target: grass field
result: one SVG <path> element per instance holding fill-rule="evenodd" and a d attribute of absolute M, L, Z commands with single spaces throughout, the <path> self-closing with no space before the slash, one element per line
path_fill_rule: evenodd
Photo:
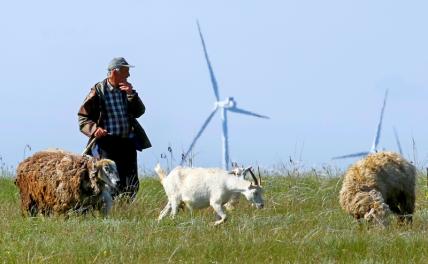
<path fill-rule="evenodd" d="M 0 262 L 7 263 L 208 263 L 377 263 L 428 263 L 428 202 L 426 196 L 427 191 L 425 178 L 419 177 L 417 192 L 417 209 L 412 226 L 399 226 L 395 221 L 386 229 L 375 228 L 365 224 L 358 224 L 340 209 L 337 196 L 341 186 L 341 180 L 336 178 L 328 179 L 309 175 L 302 177 L 265 177 L 265 195 L 266 207 L 260 211 L 252 208 L 242 199 L 237 209 L 229 214 L 230 218 L 223 226 L 213 227 L 214 215 L 211 209 L 194 212 L 192 217 L 188 210 L 181 212 L 175 220 L 167 218 L 161 223 L 157 223 L 157 216 L 167 200 L 157 179 L 146 178 L 141 181 L 141 188 L 137 200 L 132 204 L 116 205 L 107 220 L 95 215 L 76 216 L 66 219 L 61 217 L 45 218 L 24 218 L 20 216 L 18 192 L 11 179 L 0 178 Z"/>

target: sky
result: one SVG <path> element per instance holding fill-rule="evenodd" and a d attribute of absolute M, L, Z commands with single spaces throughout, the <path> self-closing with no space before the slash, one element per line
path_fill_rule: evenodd
<path fill-rule="evenodd" d="M 428 116 L 425 106 L 428 99 L 428 37 L 426 33 L 428 1 L 368 0 L 295 0 L 260 1 L 250 0 L 187 1 L 101 0 L 86 1 L 16 0 L 2 3 L 0 22 L 3 34 L 0 43 L 0 70 L 2 78 L 0 112 L 0 155 L 5 163 L 15 167 L 25 156 L 46 148 L 60 148 L 81 154 L 88 139 L 78 130 L 77 111 L 92 86 L 106 77 L 106 68 L 112 57 L 123 56 L 134 66 L 129 79 L 147 107 L 147 111 L 139 120 L 153 144 L 152 148 L 139 153 L 138 162 L 143 169 L 152 169 L 170 145 L 178 162 L 214 106 L 215 99 L 196 24 L 199 20 L 220 90 L 220 99 L 233 96 L 240 107 L 271 117 L 267 120 L 238 115 L 229 115 L 230 158 L 240 164 L 273 167 L 286 163 L 291 158 L 309 167 L 333 166 L 346 167 L 356 160 L 331 161 L 334 156 L 369 150 L 373 140 L 385 90 L 389 90 L 380 145 L 382 149 L 397 151 L 393 131 L 396 127 L 406 157 L 423 165 L 428 164 Z M 217 114 L 195 146 L 195 165 L 207 167 L 221 166 L 221 121 Z"/>

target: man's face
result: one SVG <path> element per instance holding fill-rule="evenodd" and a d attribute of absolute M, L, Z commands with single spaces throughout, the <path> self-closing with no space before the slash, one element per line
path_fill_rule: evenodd
<path fill-rule="evenodd" d="M 121 67 L 118 71 L 114 71 L 113 73 L 115 78 L 118 84 L 119 83 L 125 83 L 127 82 L 127 78 L 130 76 L 129 69 L 128 67 Z"/>

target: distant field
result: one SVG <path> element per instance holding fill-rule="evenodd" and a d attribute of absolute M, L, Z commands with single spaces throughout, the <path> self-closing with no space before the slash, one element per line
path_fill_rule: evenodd
<path fill-rule="evenodd" d="M 417 192 L 417 209 L 412 226 L 398 226 L 394 220 L 391 226 L 384 230 L 357 223 L 340 209 L 337 198 L 341 185 L 341 179 L 328 179 L 311 176 L 295 177 L 266 177 L 265 182 L 265 192 L 266 208 L 261 210 L 252 209 L 243 199 L 237 209 L 229 214 L 230 218 L 223 226 L 213 228 L 214 215 L 211 209 L 195 212 L 192 217 L 188 211 L 180 213 L 175 220 L 167 219 L 158 224 L 156 219 L 166 200 L 162 187 L 156 179 L 146 178 L 141 182 L 141 190 L 135 203 L 128 205 L 116 205 L 108 220 L 93 216 L 76 216 L 66 220 L 60 217 L 54 218 L 24 218 L 20 216 L 18 194 L 11 179 L 0 178 L 0 262 L 5 263 L 186 263 L 370 263 L 428 263 L 428 203 L 426 197 L 427 188 L 425 178 L 419 177 Z"/>

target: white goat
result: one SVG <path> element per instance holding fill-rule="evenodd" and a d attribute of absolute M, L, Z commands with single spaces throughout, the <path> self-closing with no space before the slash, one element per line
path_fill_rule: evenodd
<path fill-rule="evenodd" d="M 224 205 L 227 211 L 231 211 L 235 209 L 237 204 L 239 203 L 240 195 L 240 193 L 234 193 L 231 197 L 229 201 Z M 244 174 L 245 168 L 243 167 L 239 167 L 237 163 L 236 162 L 232 162 L 232 170 L 228 173 L 234 175 L 237 177 L 241 177 L 245 179 L 246 174 Z M 260 176 L 260 170 L 259 172 L 259 178 Z"/>
<path fill-rule="evenodd" d="M 158 163 L 154 170 L 160 178 L 166 194 L 168 197 L 168 203 L 161 212 L 158 219 L 160 222 L 170 211 L 173 219 L 177 213 L 180 206 L 183 202 L 191 210 L 204 208 L 211 206 L 219 218 L 215 225 L 223 223 L 227 218 L 223 205 L 229 201 L 233 194 L 237 194 L 242 193 L 246 198 L 249 201 L 259 209 L 264 207 L 264 203 L 262 195 L 263 191 L 261 184 L 261 180 L 256 178 L 250 168 L 244 170 L 241 177 L 237 177 L 228 172 L 221 169 L 207 168 L 198 168 L 178 167 L 171 171 L 167 176 Z M 251 173 L 254 183 L 243 179 L 243 177 L 247 172 Z"/>

